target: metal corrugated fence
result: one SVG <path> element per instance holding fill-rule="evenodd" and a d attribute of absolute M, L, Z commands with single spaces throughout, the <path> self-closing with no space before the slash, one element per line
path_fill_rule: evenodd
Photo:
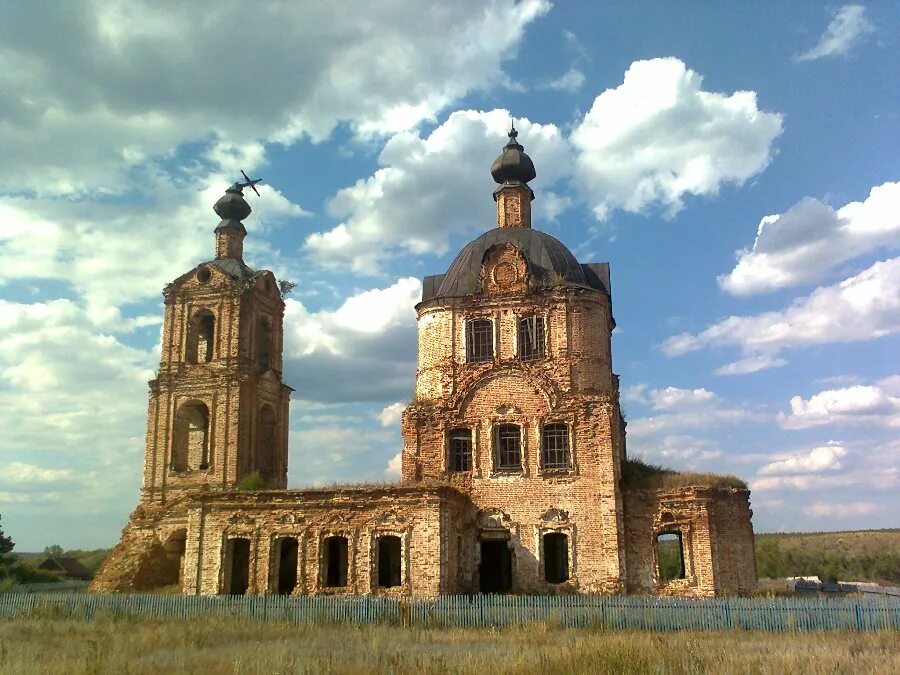
<path fill-rule="evenodd" d="M 35 614 L 88 620 L 99 614 L 108 616 L 135 615 L 156 619 L 173 617 L 184 618 L 203 614 L 257 620 L 275 620 L 296 623 L 381 623 L 422 627 L 498 627 L 547 622 L 567 627 L 602 627 L 619 629 L 715 631 L 737 629 L 783 632 L 831 630 L 900 630 L 900 603 L 890 599 L 800 598 L 762 598 L 690 599 L 632 596 L 453 596 L 403 599 L 365 596 L 347 597 L 326 596 L 298 597 L 272 596 L 204 596 L 154 595 L 28 594 L 10 593 L 0 595 L 0 618 L 15 618 Z"/>

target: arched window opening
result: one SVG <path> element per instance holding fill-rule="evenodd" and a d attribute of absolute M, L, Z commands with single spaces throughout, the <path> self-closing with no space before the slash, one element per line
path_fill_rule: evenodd
<path fill-rule="evenodd" d="M 544 558 L 544 570 L 545 580 L 549 583 L 563 583 L 569 579 L 569 571 L 568 536 L 563 533 L 554 532 L 545 534 L 543 538 Z"/>
<path fill-rule="evenodd" d="M 275 560 L 277 561 L 277 580 L 276 593 L 280 595 L 290 595 L 296 587 L 297 581 L 299 543 L 296 537 L 286 537 L 276 540 Z"/>
<path fill-rule="evenodd" d="M 401 560 L 402 544 L 400 537 L 394 536 L 381 536 L 377 542 L 377 554 L 378 586 L 385 588 L 400 586 L 401 582 L 402 558 Z"/>
<path fill-rule="evenodd" d="M 264 317 L 259 319 L 257 326 L 256 338 L 257 344 L 257 364 L 260 372 L 265 372 L 272 367 L 271 359 L 272 349 L 272 331 L 270 322 L 268 318 Z"/>
<path fill-rule="evenodd" d="M 520 317 L 518 324 L 518 345 L 519 359 L 522 361 L 528 361 L 543 358 L 545 354 L 545 329 L 543 317 L 537 316 L 532 316 L 528 317 Z"/>
<path fill-rule="evenodd" d="M 521 430 L 519 426 L 515 425 L 500 425 L 496 427 L 495 435 L 495 439 L 497 466 L 498 470 L 517 470 L 521 469 Z"/>
<path fill-rule="evenodd" d="M 249 588 L 250 552 L 250 540 L 246 538 L 228 539 L 226 544 L 225 575 L 225 591 L 231 595 L 245 595 Z"/>
<path fill-rule="evenodd" d="M 186 529 L 180 529 L 170 535 L 164 547 L 166 553 L 168 572 L 168 583 L 164 585 L 172 585 L 176 584 L 181 585 L 183 577 L 183 568 L 184 556 L 186 548 Z"/>
<path fill-rule="evenodd" d="M 189 363 L 194 364 L 208 363 L 213 359 L 215 332 L 215 318 L 210 310 L 204 309 L 195 313 L 190 323 L 188 332 L 187 359 Z"/>
<path fill-rule="evenodd" d="M 658 568 L 658 577 L 661 584 L 677 579 L 685 579 L 685 568 L 683 542 L 681 532 L 675 531 L 669 531 L 657 535 L 656 541 Z"/>
<path fill-rule="evenodd" d="M 489 361 L 493 359 L 494 354 L 493 335 L 493 323 L 489 320 L 480 319 L 467 321 L 466 326 L 466 359 L 469 363 Z"/>
<path fill-rule="evenodd" d="M 550 469 L 570 468 L 569 439 L 567 424 L 555 423 L 543 425 L 542 434 L 541 457 L 543 468 Z"/>
<path fill-rule="evenodd" d="M 348 541 L 346 537 L 340 536 L 332 536 L 325 539 L 323 545 L 325 580 L 325 587 L 346 587 L 348 578 Z"/>
<path fill-rule="evenodd" d="M 195 468 L 202 470 L 209 468 L 209 411 L 206 405 L 200 402 L 195 402 L 181 405 L 176 412 L 171 469 L 178 471 L 184 471 Z"/>
<path fill-rule="evenodd" d="M 451 430 L 449 437 L 449 467 L 451 472 L 466 472 L 471 471 L 472 465 L 472 434 L 471 429 L 461 428 Z"/>
<path fill-rule="evenodd" d="M 271 486 L 276 476 L 276 454 L 277 420 L 273 406 L 267 404 L 260 407 L 258 418 L 256 464 L 257 469 L 267 485 Z"/>

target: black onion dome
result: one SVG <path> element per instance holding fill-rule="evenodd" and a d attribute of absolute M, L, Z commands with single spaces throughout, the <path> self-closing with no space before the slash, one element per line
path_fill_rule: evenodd
<path fill-rule="evenodd" d="M 536 178 L 536 170 L 530 157 L 524 151 L 524 147 L 516 141 L 518 133 L 513 126 L 508 134 L 510 140 L 504 148 L 502 153 L 493 163 L 491 167 L 491 173 L 494 180 L 499 184 L 507 182 L 519 182 L 526 183 Z"/>
<path fill-rule="evenodd" d="M 528 264 L 532 284 L 545 287 L 562 286 L 597 287 L 591 274 L 586 271 L 564 244 L 551 235 L 529 228 L 504 227 L 488 231 L 464 247 L 450 266 L 433 297 L 460 297 L 476 292 L 482 266 L 486 253 L 496 245 L 508 243 L 520 249 Z"/>
<path fill-rule="evenodd" d="M 252 211 L 250 205 L 245 201 L 242 191 L 239 186 L 236 184 L 228 188 L 225 193 L 215 204 L 213 208 L 216 213 L 224 221 L 234 220 L 239 221 L 246 219 Z"/>

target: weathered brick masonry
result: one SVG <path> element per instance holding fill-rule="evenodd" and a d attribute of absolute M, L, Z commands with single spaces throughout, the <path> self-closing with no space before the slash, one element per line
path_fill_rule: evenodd
<path fill-rule="evenodd" d="M 402 594 L 407 595 L 484 592 L 657 593 L 697 596 L 751 593 L 756 581 L 748 490 L 701 485 L 668 489 L 624 488 L 625 425 L 620 412 L 618 377 L 612 373 L 611 335 L 614 325 L 608 264 L 581 265 L 561 242 L 530 227 L 534 167 L 512 130 L 509 143 L 492 167 L 498 225 L 466 246 L 444 275 L 425 277 L 418 313 L 418 363 L 414 398 L 403 414 L 402 482 L 394 486 L 286 490 L 289 387 L 281 382 L 284 303 L 272 272 L 251 270 L 242 262 L 243 221 L 251 212 L 237 184 L 217 203 L 216 256 L 167 286 L 160 375 L 151 382 L 144 478 L 140 503 L 91 588 L 96 591 L 120 591 L 178 584 L 184 593 Z M 662 563 L 660 537 L 674 539 L 675 573 Z M 265 483 L 262 490 L 237 489 L 249 477 Z"/>

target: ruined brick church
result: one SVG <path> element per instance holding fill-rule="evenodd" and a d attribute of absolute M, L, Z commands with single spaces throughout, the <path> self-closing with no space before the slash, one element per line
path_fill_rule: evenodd
<path fill-rule="evenodd" d="M 178 586 L 184 594 L 375 594 L 424 596 L 477 593 L 649 593 L 702 596 L 751 593 L 756 581 L 749 493 L 744 486 L 684 480 L 677 484 L 630 480 L 618 380 L 611 365 L 612 295 L 607 263 L 580 264 L 562 242 L 532 227 L 534 165 L 513 131 L 490 171 L 495 181 L 496 225 L 463 248 L 445 274 L 425 277 L 418 314 L 418 359 L 414 397 L 402 416 L 402 481 L 387 485 L 287 490 L 289 387 L 282 381 L 283 297 L 274 274 L 250 269 L 243 261 L 244 221 L 252 211 L 237 183 L 217 202 L 216 255 L 166 286 L 160 369 L 151 385 L 141 501 L 91 586 L 93 591 L 110 592 Z"/>

